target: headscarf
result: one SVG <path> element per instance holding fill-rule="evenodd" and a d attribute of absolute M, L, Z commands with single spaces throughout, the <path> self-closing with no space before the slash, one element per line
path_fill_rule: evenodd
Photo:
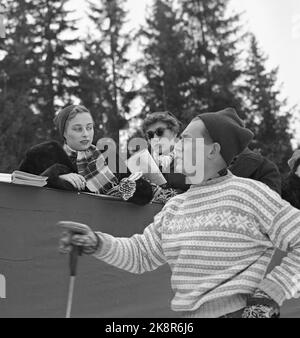
<path fill-rule="evenodd" d="M 64 139 L 64 135 L 66 123 L 69 117 L 73 112 L 82 113 L 87 112 L 85 113 L 90 113 L 88 109 L 86 107 L 79 105 L 71 105 L 69 106 L 68 106 L 59 111 L 53 121 L 62 139 Z"/>

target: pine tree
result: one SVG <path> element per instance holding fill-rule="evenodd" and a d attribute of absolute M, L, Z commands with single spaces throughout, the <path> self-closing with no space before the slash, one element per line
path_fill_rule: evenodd
<path fill-rule="evenodd" d="M 76 45 L 79 41 L 76 36 L 68 38 L 65 37 L 66 32 L 69 36 L 77 32 L 76 20 L 70 20 L 67 16 L 73 12 L 66 10 L 66 4 L 69 0 L 33 0 L 30 2 L 33 9 L 32 18 L 35 27 L 33 41 L 34 60 L 36 73 L 35 80 L 35 105 L 40 117 L 41 127 L 41 131 L 44 138 L 55 138 L 56 134 L 53 127 L 53 120 L 56 110 L 60 107 L 70 103 L 72 94 L 74 94 L 78 79 L 76 71 L 80 61 L 72 56 L 72 47 Z"/>
<path fill-rule="evenodd" d="M 127 52 L 131 42 L 131 38 L 129 33 L 125 32 L 124 26 L 126 22 L 127 13 L 125 9 L 126 0 L 98 0 L 89 3 L 90 8 L 90 12 L 89 16 L 95 27 L 96 31 L 93 37 L 89 36 L 85 45 L 85 52 L 81 62 L 83 66 L 81 71 L 79 85 L 79 95 L 84 104 L 92 111 L 97 123 L 102 125 L 104 135 L 111 137 L 118 141 L 119 135 L 119 129 L 123 129 L 127 122 L 125 115 L 129 110 L 128 103 L 129 105 L 131 93 L 125 90 L 128 79 L 127 69 L 130 63 L 127 57 Z"/>
<path fill-rule="evenodd" d="M 278 68 L 268 71 L 266 67 L 267 58 L 260 49 L 256 37 L 251 34 L 249 55 L 245 69 L 246 81 L 247 123 L 250 128 L 255 132 L 255 140 L 252 147 L 256 148 L 265 156 L 274 161 L 282 172 L 288 171 L 287 162 L 292 152 L 291 140 L 292 136 L 290 130 L 290 123 L 292 115 L 288 109 L 286 100 L 280 100 L 281 93 L 278 87 Z"/>
<path fill-rule="evenodd" d="M 0 81 L 1 95 L 0 100 L 1 118 L 1 150 L 7 154 L 3 163 L 2 168 L 7 170 L 16 167 L 28 148 L 36 143 L 56 136 L 53 125 L 53 120 L 57 106 L 68 104 L 76 83 L 76 68 L 79 62 L 72 58 L 70 48 L 77 42 L 76 38 L 68 39 L 64 37 L 64 33 L 76 32 L 75 22 L 68 19 L 69 12 L 64 10 L 67 0 L 21 0 L 17 1 L 5 0 L 4 4 L 7 9 L 8 20 L 7 37 L 1 41 L 0 48 L 5 51 L 6 55 L 0 63 L 1 70 Z"/>
<path fill-rule="evenodd" d="M 229 106 L 236 108 L 240 115 L 245 118 L 240 93 L 239 81 L 241 74 L 238 43 L 244 36 L 241 30 L 239 15 L 228 15 L 228 0 L 183 0 L 181 3 L 182 16 L 186 23 L 189 33 L 189 47 L 191 51 L 195 66 L 200 76 L 193 77 L 189 83 L 191 92 L 188 109 L 193 113 L 219 110 Z"/>
<path fill-rule="evenodd" d="M 145 112 L 162 111 L 169 110 L 183 121 L 187 115 L 183 113 L 188 94 L 188 89 L 186 85 L 191 76 L 191 68 L 193 68 L 194 76 L 196 73 L 194 67 L 190 64 L 188 51 L 185 43 L 186 37 L 186 33 L 182 24 L 182 20 L 178 18 L 176 13 L 170 0 L 156 0 L 153 5 L 150 16 L 147 19 L 146 26 L 140 31 L 139 35 L 142 42 L 143 51 L 143 56 L 139 64 L 139 67 L 147 81 L 146 85 L 141 89 L 141 95 L 145 103 Z"/>
<path fill-rule="evenodd" d="M 79 84 L 77 92 L 78 97 L 81 99 L 82 104 L 88 108 L 92 114 L 95 122 L 95 139 L 101 138 L 108 134 L 106 127 L 106 116 L 108 116 L 112 110 L 112 97 L 109 89 L 108 80 L 109 76 L 105 62 L 105 55 L 100 45 L 89 37 L 84 44 L 84 53 L 81 58 L 81 63 L 79 77 Z"/>
<path fill-rule="evenodd" d="M 28 43 L 32 32 L 32 27 L 28 20 L 31 12 L 31 7 L 24 1 L 5 0 L 3 3 L 5 5 L 8 24 L 6 30 L 6 37 L 0 40 L 0 50 L 3 54 L 3 58 L 0 62 L 0 159 L 0 172 L 10 172 L 18 167 L 20 161 L 28 147 L 37 141 L 35 130 L 37 129 L 37 119 L 32 110 L 34 75 L 33 58 L 32 46 Z"/>

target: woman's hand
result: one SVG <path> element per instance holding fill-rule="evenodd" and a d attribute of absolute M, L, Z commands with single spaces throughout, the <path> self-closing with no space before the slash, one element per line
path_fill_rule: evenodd
<path fill-rule="evenodd" d="M 58 223 L 59 226 L 65 230 L 63 233 L 59 242 L 59 250 L 62 254 L 66 254 L 71 252 L 72 246 L 76 246 L 81 248 L 83 253 L 88 254 L 93 254 L 99 249 L 100 243 L 100 238 L 86 225 L 74 222 L 63 221 Z"/>
<path fill-rule="evenodd" d="M 86 190 L 85 189 L 86 185 L 86 181 L 84 177 L 78 174 L 74 173 L 69 173 L 71 174 L 67 174 L 59 176 L 59 178 L 70 183 L 73 187 L 80 191 Z"/>

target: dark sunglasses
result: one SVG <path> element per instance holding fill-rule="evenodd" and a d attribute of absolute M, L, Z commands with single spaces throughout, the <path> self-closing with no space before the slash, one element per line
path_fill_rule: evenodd
<path fill-rule="evenodd" d="M 165 132 L 168 128 L 158 127 L 160 128 L 158 128 L 154 131 L 149 131 L 146 133 L 149 140 L 153 139 L 155 135 L 159 137 L 162 137 L 163 136 Z"/>

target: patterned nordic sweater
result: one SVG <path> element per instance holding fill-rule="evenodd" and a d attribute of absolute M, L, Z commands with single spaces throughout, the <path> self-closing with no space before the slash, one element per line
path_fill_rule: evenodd
<path fill-rule="evenodd" d="M 236 177 L 229 172 L 228 175 L 202 184 L 193 186 L 185 193 L 170 200 L 141 235 L 136 235 L 131 238 L 115 238 L 107 234 L 97 233 L 103 243 L 95 257 L 123 270 L 138 274 L 154 270 L 167 262 L 172 270 L 171 284 L 175 295 L 172 301 L 172 310 L 196 317 L 216 317 L 239 310 L 246 305 L 246 298 L 253 293 L 256 288 L 260 288 L 281 305 L 284 300 L 294 297 L 299 290 L 300 272 L 300 211 L 281 199 L 279 195 L 260 182 Z M 281 265 L 265 277 L 266 271 L 276 248 L 290 252 Z"/>

